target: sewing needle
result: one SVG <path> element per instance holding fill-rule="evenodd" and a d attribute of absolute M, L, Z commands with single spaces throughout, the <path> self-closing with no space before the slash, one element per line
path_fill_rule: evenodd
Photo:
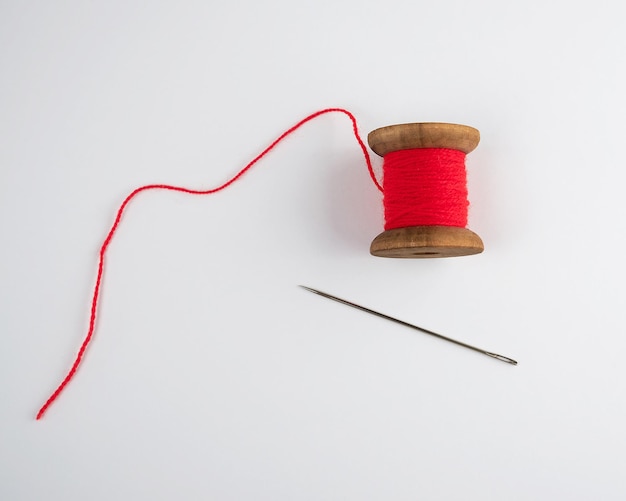
<path fill-rule="evenodd" d="M 505 356 L 490 352 L 448 337 L 442 335 L 421 327 L 409 323 L 370 309 L 315 289 L 306 286 L 300 285 L 302 288 L 326 298 L 330 299 L 374 315 L 420 331 L 425 333 L 475 351 L 496 359 L 513 365 L 517 365 L 517 361 Z"/>

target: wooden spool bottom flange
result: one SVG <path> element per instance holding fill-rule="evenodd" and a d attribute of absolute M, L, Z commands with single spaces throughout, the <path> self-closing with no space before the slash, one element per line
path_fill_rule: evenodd
<path fill-rule="evenodd" d="M 416 226 L 388 230 L 381 233 L 371 242 L 370 251 L 373 256 L 396 258 L 431 258 L 454 257 L 481 253 L 484 249 L 483 242 L 477 234 L 465 228 L 442 226 Z"/>
<path fill-rule="evenodd" d="M 483 242 L 477 234 L 466 228 L 446 226 L 414 226 L 388 230 L 378 235 L 371 244 L 370 251 L 373 256 L 399 258 L 431 258 L 452 257 L 477 254 L 484 250 Z M 394 151 L 418 148 L 447 148 L 462 151 L 467 154 L 475 149 L 480 139 L 479 131 L 469 126 L 445 123 L 409 123 L 378 128 L 368 135 L 368 142 L 372 150 L 381 157 Z"/>

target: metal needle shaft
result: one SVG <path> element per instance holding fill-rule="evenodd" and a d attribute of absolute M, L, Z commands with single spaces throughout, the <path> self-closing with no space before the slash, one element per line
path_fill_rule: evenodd
<path fill-rule="evenodd" d="M 494 353 L 445 336 L 415 325 L 406 322 L 348 301 L 318 290 L 302 285 L 300 287 L 319 295 L 374 315 L 420 331 L 425 333 L 475 351 L 499 360 L 513 365 L 517 365 L 517 361 L 505 356 Z"/>

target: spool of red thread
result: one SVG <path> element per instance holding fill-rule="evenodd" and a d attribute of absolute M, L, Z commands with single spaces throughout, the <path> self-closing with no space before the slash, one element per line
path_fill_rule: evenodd
<path fill-rule="evenodd" d="M 384 158 L 383 180 L 386 229 L 371 242 L 370 252 L 373 256 L 403 258 L 429 258 L 450 257 L 477 254 L 484 250 L 483 242 L 477 234 L 466 228 L 468 203 L 465 167 L 465 155 L 475 149 L 480 139 L 479 131 L 469 126 L 444 123 L 412 123 L 384 127 L 374 130 L 368 136 L 368 143 L 375 153 Z"/>

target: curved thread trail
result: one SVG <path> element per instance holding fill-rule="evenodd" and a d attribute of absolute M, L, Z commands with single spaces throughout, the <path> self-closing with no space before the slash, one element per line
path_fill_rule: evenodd
<path fill-rule="evenodd" d="M 204 190 L 196 190 L 183 187 L 164 184 L 152 184 L 139 187 L 130 193 L 124 200 L 118 210 L 114 221 L 100 249 L 97 276 L 91 304 L 91 311 L 88 331 L 70 369 L 65 377 L 37 413 L 36 420 L 41 419 L 51 405 L 59 396 L 75 375 L 83 359 L 85 352 L 91 341 L 94 334 L 102 276 L 103 275 L 106 252 L 119 225 L 124 212 L 132 199 L 142 192 L 150 190 L 170 190 L 195 195 L 209 195 L 225 189 L 236 181 L 284 139 L 306 123 L 322 115 L 335 112 L 345 114 L 352 122 L 354 135 L 363 153 L 371 179 L 379 190 L 384 191 L 374 173 L 370 157 L 366 147 L 359 134 L 356 120 L 352 113 L 342 108 L 328 108 L 316 112 L 306 117 L 283 133 L 235 175 L 223 184 L 215 188 Z"/>

